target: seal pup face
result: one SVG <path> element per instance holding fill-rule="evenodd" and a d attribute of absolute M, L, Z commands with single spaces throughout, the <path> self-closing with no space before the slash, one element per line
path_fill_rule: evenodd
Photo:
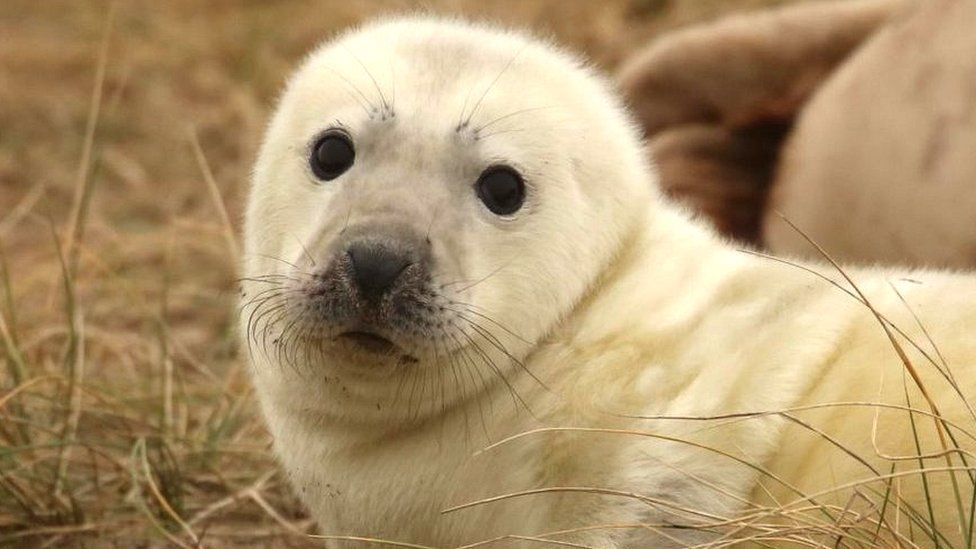
<path fill-rule="evenodd" d="M 343 387 L 370 385 L 369 402 L 394 392 L 392 379 L 434 370 L 441 381 L 439 403 L 467 396 L 524 368 L 522 361 L 584 295 L 646 212 L 653 190 L 633 126 L 604 83 L 571 57 L 518 34 L 454 22 L 406 19 L 372 25 L 342 36 L 315 51 L 291 80 L 270 125 L 255 168 L 245 228 L 246 256 L 242 326 L 259 374 L 322 390 L 312 380 L 342 379 Z"/>

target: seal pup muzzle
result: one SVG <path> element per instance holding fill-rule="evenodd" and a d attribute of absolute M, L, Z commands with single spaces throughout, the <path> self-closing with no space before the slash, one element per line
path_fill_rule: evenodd
<path fill-rule="evenodd" d="M 292 306 L 300 309 L 292 314 L 308 317 L 308 321 L 326 333 L 323 337 L 344 341 L 367 352 L 385 354 L 399 354 L 403 360 L 416 360 L 407 353 L 406 343 L 433 329 L 437 294 L 431 286 L 429 246 L 420 235 L 411 235 L 408 227 L 362 225 L 348 229 L 335 244 L 335 250 L 323 268 L 317 270 L 299 286 L 302 293 Z"/>

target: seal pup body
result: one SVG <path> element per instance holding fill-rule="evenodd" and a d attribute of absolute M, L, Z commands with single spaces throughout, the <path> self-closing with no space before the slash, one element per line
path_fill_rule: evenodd
<path fill-rule="evenodd" d="M 376 538 L 448 548 L 502 536 L 544 537 L 596 547 L 685 545 L 787 535 L 834 542 L 834 531 L 898 538 L 898 530 L 844 528 L 845 508 L 864 517 L 870 490 L 847 484 L 889 472 L 884 456 L 916 453 L 904 410 L 831 406 L 787 413 L 799 405 L 919 399 L 919 389 L 901 382 L 905 371 L 874 314 L 857 300 L 811 272 L 738 251 L 661 196 L 633 125 L 607 84 L 572 57 L 522 35 L 457 22 L 405 19 L 375 24 L 337 38 L 312 54 L 288 85 L 259 154 L 248 207 L 242 335 L 250 347 L 255 385 L 282 464 L 325 535 Z M 976 281 L 960 274 L 854 271 L 867 298 L 908 336 L 921 337 L 911 321 L 917 313 L 954 369 L 954 383 L 964 395 L 972 394 Z M 918 377 L 946 415 L 962 422 L 965 408 L 938 369 L 920 362 Z M 887 514 L 915 512 L 923 506 L 917 474 L 902 480 Z M 921 451 L 934 451 L 935 430 L 918 428 Z M 938 498 L 932 520 L 950 521 L 952 506 Z M 769 530 L 775 522 L 804 524 L 785 535 Z M 928 487 L 940 494 L 947 479 L 931 473 Z M 919 514 L 883 525 L 923 522 Z M 875 422 L 891 434 L 872 437 Z"/>

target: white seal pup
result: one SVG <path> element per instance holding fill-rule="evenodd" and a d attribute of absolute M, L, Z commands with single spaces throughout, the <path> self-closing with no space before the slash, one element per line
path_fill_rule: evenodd
<path fill-rule="evenodd" d="M 290 81 L 259 152 L 248 207 L 242 333 L 250 348 L 254 381 L 282 465 L 331 544 L 353 546 L 347 535 L 447 548 L 509 535 L 508 542 L 536 546 L 540 540 L 594 547 L 724 546 L 742 541 L 853 545 L 965 540 L 972 482 L 968 469 L 972 419 L 962 396 L 972 395 L 976 286 L 973 277 L 940 273 L 851 272 L 864 296 L 887 320 L 880 321 L 830 267 L 792 266 L 739 251 L 661 196 L 636 130 L 608 83 L 569 54 L 517 33 L 452 21 L 402 19 L 376 23 L 340 36 L 314 52 Z M 915 380 L 947 419 L 936 427 Z M 921 320 L 939 353 L 921 336 L 913 315 Z M 911 376 L 886 334 L 900 342 Z M 919 479 L 919 460 L 936 470 Z M 842 288 L 804 269 L 821 270 Z M 923 342 L 914 348 L 901 334 Z"/>

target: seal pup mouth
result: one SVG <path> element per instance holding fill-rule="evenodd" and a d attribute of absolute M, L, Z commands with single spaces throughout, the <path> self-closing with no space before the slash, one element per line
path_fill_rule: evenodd
<path fill-rule="evenodd" d="M 390 340 L 380 335 L 373 332 L 360 330 L 353 330 L 339 334 L 338 338 L 350 342 L 358 347 L 373 353 L 380 354 L 392 354 L 397 350 L 397 346 Z"/>

